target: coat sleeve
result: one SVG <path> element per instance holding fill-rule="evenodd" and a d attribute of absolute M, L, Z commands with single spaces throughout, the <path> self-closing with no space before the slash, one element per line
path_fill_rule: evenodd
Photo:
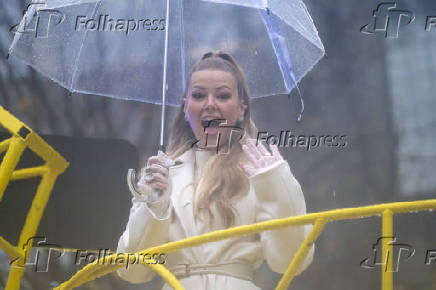
<path fill-rule="evenodd" d="M 132 192 L 134 196 L 132 200 L 133 204 L 131 208 L 128 222 L 125 230 L 118 241 L 117 252 L 128 253 L 133 253 L 155 246 L 168 242 L 168 234 L 171 210 L 171 204 L 169 194 L 170 188 L 159 199 L 152 202 L 146 202 L 134 193 Z M 118 275 L 123 279 L 132 283 L 144 283 L 152 280 L 155 272 L 145 265 L 135 264 L 130 264 L 127 269 L 124 268 L 117 271 Z"/>
<path fill-rule="evenodd" d="M 291 172 L 288 163 L 283 160 L 253 176 L 250 179 L 255 192 L 257 201 L 256 206 L 256 222 L 260 222 L 274 219 L 306 214 L 306 209 L 305 200 L 300 185 Z M 304 240 L 312 228 L 312 224 L 303 226 L 296 226 L 284 228 L 278 230 L 266 231 L 260 233 L 260 237 L 264 256 L 273 272 L 284 273 Z M 314 250 L 314 246 L 312 246 L 305 260 L 297 271 L 298 274 L 305 270 L 312 261 Z"/>

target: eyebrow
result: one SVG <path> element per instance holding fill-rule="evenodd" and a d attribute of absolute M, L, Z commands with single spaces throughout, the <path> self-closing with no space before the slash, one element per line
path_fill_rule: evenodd
<path fill-rule="evenodd" d="M 231 90 L 231 88 L 226 85 L 221 85 L 223 86 L 220 86 L 216 88 L 217 90 L 222 88 L 226 88 Z M 201 86 L 197 85 L 196 84 L 193 88 L 203 89 L 204 90 L 205 88 Z"/>

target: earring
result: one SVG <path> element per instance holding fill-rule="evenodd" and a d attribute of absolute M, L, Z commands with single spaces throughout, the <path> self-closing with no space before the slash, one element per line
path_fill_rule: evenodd
<path fill-rule="evenodd" d="M 244 117 L 242 115 L 239 119 L 239 122 L 243 123 L 242 122 L 244 121 Z"/>
<path fill-rule="evenodd" d="M 189 121 L 187 115 L 188 114 L 184 114 L 184 118 L 187 123 Z"/>

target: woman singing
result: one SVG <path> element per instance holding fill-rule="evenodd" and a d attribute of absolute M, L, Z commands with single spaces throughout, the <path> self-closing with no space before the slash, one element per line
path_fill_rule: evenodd
<path fill-rule="evenodd" d="M 256 143 L 257 130 L 250 116 L 250 98 L 244 75 L 240 67 L 230 55 L 222 52 L 205 54 L 194 66 L 189 76 L 184 96 L 172 127 L 167 154 L 150 157 L 139 183 L 145 194 L 139 195 L 133 191 L 133 203 L 126 229 L 119 240 L 117 252 L 134 253 L 151 247 L 220 229 L 249 224 L 306 213 L 306 205 L 300 185 L 291 172 L 288 164 L 281 156 L 276 146 L 271 145 L 271 153 L 260 143 Z M 273 271 L 280 273 L 284 272 L 311 228 L 310 226 L 291 227 L 213 242 L 167 254 L 165 265 L 180 281 L 185 289 L 260 289 L 253 282 L 253 272 L 265 259 Z M 129 265 L 128 269 L 122 269 L 117 272 L 123 279 L 135 283 L 149 282 L 156 273 L 144 265 Z M 303 271 L 312 262 L 313 246 L 299 271 Z M 171 289 L 166 283 L 162 289 Z"/>

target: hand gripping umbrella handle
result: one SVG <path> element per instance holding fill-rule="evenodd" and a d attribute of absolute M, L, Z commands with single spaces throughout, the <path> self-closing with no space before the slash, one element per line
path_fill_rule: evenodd
<path fill-rule="evenodd" d="M 161 189 L 153 189 L 152 193 L 151 194 L 147 194 L 137 186 L 139 181 L 137 177 L 136 170 L 134 169 L 128 169 L 127 176 L 127 183 L 130 190 L 135 193 L 139 196 L 143 196 L 147 202 L 151 201 L 155 198 L 157 198 L 161 196 L 163 192 Z M 159 149 L 158 152 L 165 152 L 165 146 L 163 145 L 159 145 Z"/>

